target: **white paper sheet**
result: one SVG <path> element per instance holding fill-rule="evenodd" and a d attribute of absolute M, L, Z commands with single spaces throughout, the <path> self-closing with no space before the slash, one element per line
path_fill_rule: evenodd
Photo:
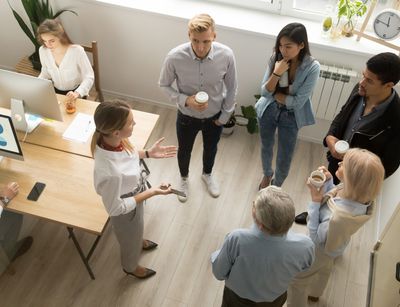
<path fill-rule="evenodd" d="M 79 142 L 86 143 L 95 130 L 95 126 L 93 118 L 94 116 L 82 113 L 78 113 L 74 119 L 63 134 L 63 138 L 70 140 Z"/>

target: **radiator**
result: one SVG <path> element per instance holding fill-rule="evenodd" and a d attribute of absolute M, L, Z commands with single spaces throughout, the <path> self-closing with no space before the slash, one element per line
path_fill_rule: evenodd
<path fill-rule="evenodd" d="M 338 67 L 334 66 L 321 64 L 320 75 L 312 95 L 312 103 L 314 112 L 316 117 L 322 119 L 329 120 L 331 121 L 340 110 L 342 106 L 347 100 L 356 83 L 361 79 L 358 73 L 353 70 Z"/>

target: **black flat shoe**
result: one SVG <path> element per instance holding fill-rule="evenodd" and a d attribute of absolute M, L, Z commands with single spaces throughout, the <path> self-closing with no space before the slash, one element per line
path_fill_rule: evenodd
<path fill-rule="evenodd" d="M 308 212 L 303 212 L 299 214 L 295 217 L 295 223 L 303 225 L 307 225 L 307 222 Z"/>
<path fill-rule="evenodd" d="M 308 296 L 308 300 L 312 302 L 318 302 L 319 301 L 319 297 Z"/>
<path fill-rule="evenodd" d="M 31 236 L 27 236 L 29 237 L 26 237 L 19 242 L 17 243 L 21 245 L 18 248 L 18 249 L 12 258 L 11 261 L 12 262 L 24 254 L 30 249 L 33 242 L 33 238 Z"/>
<path fill-rule="evenodd" d="M 142 247 L 142 250 L 149 251 L 155 249 L 158 245 L 158 244 L 150 240 L 143 240 L 147 243 L 146 247 Z"/>
<path fill-rule="evenodd" d="M 139 279 L 146 279 L 156 274 L 156 271 L 153 270 L 148 268 L 145 268 L 146 272 L 143 276 L 136 275 L 132 272 L 129 272 L 124 269 L 123 270 L 127 275 L 131 275 Z"/>

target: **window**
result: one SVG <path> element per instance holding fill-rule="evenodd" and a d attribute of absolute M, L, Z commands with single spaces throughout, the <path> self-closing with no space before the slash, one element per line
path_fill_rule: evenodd
<path fill-rule="evenodd" d="M 240 6 L 246 8 L 261 10 L 270 11 L 279 14 L 281 6 L 280 0 L 210 0 L 208 1 L 215 2 L 225 3 L 227 4 L 236 6 Z"/>
<path fill-rule="evenodd" d="M 209 0 L 209 1 L 226 3 L 232 5 L 253 9 L 268 11 L 272 13 L 280 14 L 286 16 L 291 16 L 303 19 L 307 19 L 311 20 L 320 21 L 323 16 L 328 13 L 331 15 L 334 14 L 338 0 Z M 378 0 L 375 10 L 375 14 L 384 8 L 392 7 L 393 0 Z M 371 0 L 364 0 L 362 1 L 371 3 Z"/>

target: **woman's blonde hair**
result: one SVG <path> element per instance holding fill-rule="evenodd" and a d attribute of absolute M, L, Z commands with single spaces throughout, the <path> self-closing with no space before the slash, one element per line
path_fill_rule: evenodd
<path fill-rule="evenodd" d="M 254 203 L 254 216 L 257 222 L 262 224 L 266 232 L 271 235 L 284 235 L 290 228 L 294 222 L 295 212 L 294 203 L 289 194 L 278 187 L 274 186 L 270 186 L 259 191 Z"/>
<path fill-rule="evenodd" d="M 189 32 L 193 33 L 194 32 L 199 33 L 204 32 L 211 28 L 212 31 L 216 30 L 215 29 L 215 23 L 211 16 L 207 14 L 198 14 L 191 19 L 188 24 Z"/>
<path fill-rule="evenodd" d="M 67 34 L 64 29 L 64 28 L 59 20 L 55 19 L 46 19 L 41 23 L 37 29 L 37 35 L 36 37 L 38 41 L 41 45 L 45 45 L 41 37 L 42 34 L 50 34 L 60 39 L 61 44 L 65 45 L 72 44 L 72 42 Z"/>
<path fill-rule="evenodd" d="M 97 144 L 102 136 L 108 136 L 117 130 L 121 130 L 125 125 L 127 121 L 129 114 L 131 110 L 130 106 L 125 102 L 118 100 L 111 101 L 105 102 L 99 104 L 96 109 L 94 115 L 94 121 L 96 128 L 95 132 L 94 132 L 91 144 L 91 150 L 93 155 Z M 133 147 L 127 138 L 122 141 L 123 148 L 129 152 L 133 152 Z"/>
<path fill-rule="evenodd" d="M 343 168 L 344 166 L 343 175 L 343 197 L 352 200 L 362 203 L 367 203 L 374 200 L 380 191 L 383 183 L 385 170 L 379 157 L 373 153 L 365 149 L 353 148 L 346 152 L 343 161 Z"/>

